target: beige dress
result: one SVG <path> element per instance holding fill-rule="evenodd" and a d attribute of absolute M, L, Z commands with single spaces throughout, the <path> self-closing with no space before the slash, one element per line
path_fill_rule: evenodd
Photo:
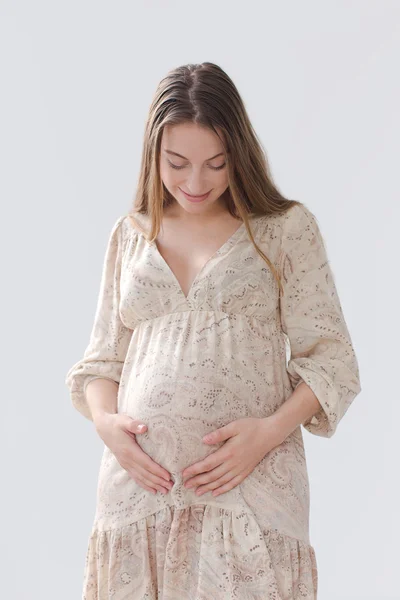
<path fill-rule="evenodd" d="M 74 407 L 90 419 L 84 387 L 92 378 L 103 377 L 119 382 L 118 411 L 143 420 L 149 431 L 136 437 L 143 450 L 171 473 L 175 483 L 168 495 L 153 494 L 141 488 L 123 468 L 105 445 L 100 467 L 95 518 L 89 540 L 84 577 L 83 600 L 315 600 L 317 596 L 317 566 L 315 552 L 309 540 L 309 484 L 301 426 L 266 455 L 240 485 L 214 498 L 210 491 L 199 497 L 182 486 L 181 470 L 221 447 L 202 443 L 202 436 L 238 418 L 271 416 L 302 379 L 313 389 L 323 408 L 302 426 L 316 436 L 330 437 L 361 388 L 357 360 L 347 328 L 319 227 L 314 215 L 304 204 L 279 215 L 252 217 L 251 225 L 257 243 L 283 276 L 283 297 L 268 266 L 256 251 L 243 224 L 205 264 L 193 282 L 187 297 L 154 243 L 149 243 L 126 215 L 119 217 L 112 229 L 106 251 L 97 308 L 90 341 L 82 359 L 70 368 L 66 380 Z"/>

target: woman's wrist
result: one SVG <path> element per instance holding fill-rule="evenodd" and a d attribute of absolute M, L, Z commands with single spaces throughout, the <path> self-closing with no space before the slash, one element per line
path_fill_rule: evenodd
<path fill-rule="evenodd" d="M 92 420 L 95 428 L 98 433 L 100 433 L 100 432 L 104 426 L 108 424 L 111 417 L 112 418 L 116 413 L 114 412 L 109 412 L 105 410 L 97 410 L 93 413 L 92 418 L 93 416 Z"/>
<path fill-rule="evenodd" d="M 282 431 L 286 437 L 292 433 L 296 428 L 314 415 L 321 409 L 321 404 L 312 390 L 305 382 L 301 381 L 294 391 L 272 416 L 277 425 Z"/>

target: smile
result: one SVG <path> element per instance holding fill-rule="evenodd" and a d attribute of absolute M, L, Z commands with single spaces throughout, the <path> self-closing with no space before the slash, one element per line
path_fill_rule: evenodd
<path fill-rule="evenodd" d="M 187 193 L 180 188 L 179 188 L 183 193 L 187 199 L 193 202 L 198 202 L 206 199 L 209 195 L 211 191 L 211 190 L 207 193 L 203 195 L 199 196 L 194 196 Z"/>

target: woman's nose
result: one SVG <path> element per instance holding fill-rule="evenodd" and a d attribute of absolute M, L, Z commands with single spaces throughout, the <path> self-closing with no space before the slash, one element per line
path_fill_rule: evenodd
<path fill-rule="evenodd" d="M 193 169 L 186 181 L 186 188 L 190 194 L 195 195 L 199 195 L 207 193 L 208 189 L 206 189 L 206 184 L 204 178 L 200 172 Z"/>

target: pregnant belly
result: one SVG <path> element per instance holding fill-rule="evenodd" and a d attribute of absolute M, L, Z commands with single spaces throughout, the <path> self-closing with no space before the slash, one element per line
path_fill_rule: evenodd
<path fill-rule="evenodd" d="M 136 436 L 137 442 L 150 457 L 171 472 L 175 473 L 215 452 L 224 442 L 212 446 L 203 442 L 203 436 L 238 419 L 246 417 L 264 417 L 268 412 L 269 400 L 266 393 L 266 383 L 273 385 L 272 379 L 266 378 L 264 365 L 265 357 L 260 347 L 261 341 L 254 340 L 253 330 L 249 330 L 252 339 L 237 336 L 228 315 L 204 311 L 189 311 L 144 323 L 135 331 L 123 375 L 123 388 L 118 405 L 120 411 L 147 424 L 147 432 Z"/>
<path fill-rule="evenodd" d="M 250 416 L 248 402 L 242 402 L 227 386 L 211 381 L 207 381 L 204 377 L 191 380 L 184 380 L 166 376 L 160 381 L 147 381 L 141 385 L 138 381 L 129 385 L 121 411 L 133 418 L 142 420 L 148 427 L 146 433 L 136 435 L 137 442 L 150 457 L 172 473 L 178 473 L 191 464 L 197 462 L 218 449 L 224 442 L 211 445 L 204 443 L 202 439 L 205 435 L 241 417 Z"/>

